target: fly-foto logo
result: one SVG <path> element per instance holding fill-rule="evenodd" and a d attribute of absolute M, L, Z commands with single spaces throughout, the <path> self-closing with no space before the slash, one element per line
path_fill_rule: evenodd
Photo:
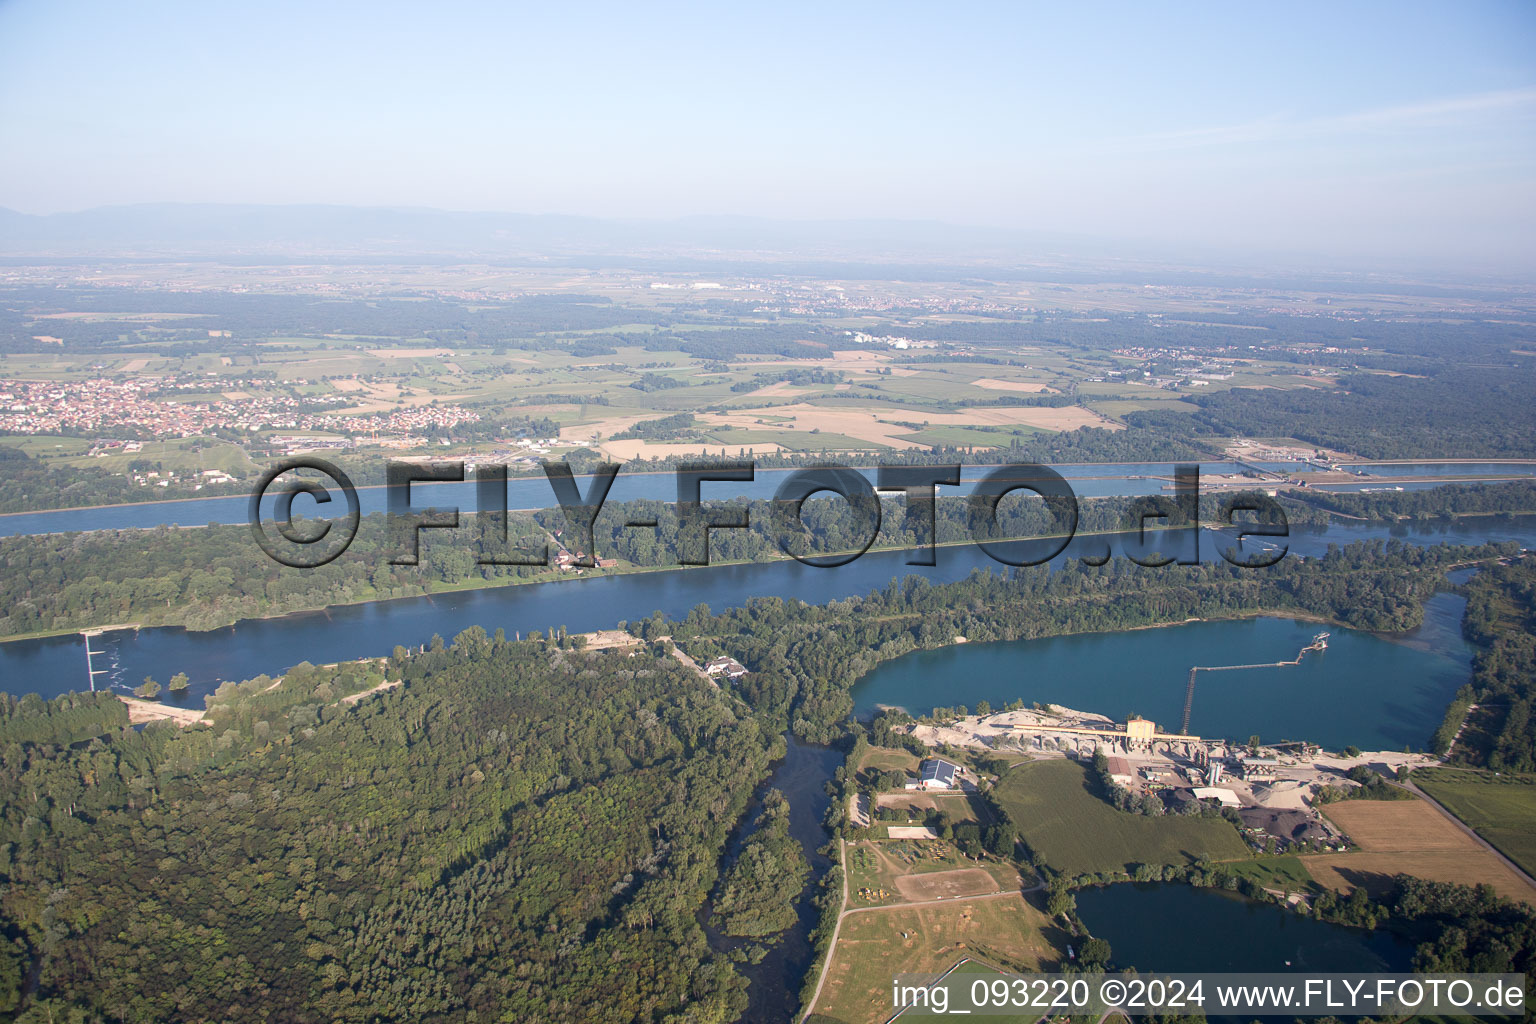
<path fill-rule="evenodd" d="M 884 512 L 879 491 L 901 496 L 906 526 L 917 539 L 907 564 L 936 564 L 938 487 L 960 485 L 961 466 L 878 466 L 873 483 L 866 474 L 845 466 L 820 466 L 789 472 L 769 503 L 766 532 L 781 551 L 810 566 L 829 568 L 847 564 L 867 552 L 879 536 Z M 345 472 L 325 460 L 306 456 L 279 463 L 262 475 L 249 503 L 250 525 L 259 546 L 276 561 L 293 568 L 315 568 L 336 559 L 357 536 L 361 519 L 357 491 Z M 997 562 L 1015 566 L 1041 565 L 1062 554 L 1078 532 L 1079 506 L 1075 491 L 1061 474 L 1047 466 L 1023 462 L 995 467 L 977 482 L 965 499 L 969 539 Z M 752 529 L 751 508 L 742 501 L 705 501 L 705 488 L 754 481 L 756 469 L 751 461 L 718 460 L 683 463 L 676 470 L 676 561 L 678 565 L 708 566 L 712 531 Z M 464 462 L 390 460 L 386 465 L 386 500 L 389 562 L 394 565 L 420 564 L 422 531 L 460 529 L 460 508 L 419 508 L 412 503 L 412 484 L 466 482 Z M 566 462 L 545 462 L 542 467 L 564 519 L 560 544 L 566 565 L 595 566 L 595 524 L 622 467 L 609 463 L 596 466 L 583 485 Z M 1144 542 L 1149 528 L 1164 524 L 1194 527 L 1192 551 L 1178 557 L 1126 554 L 1141 565 L 1192 564 L 1199 562 L 1200 488 L 1198 465 L 1177 465 L 1172 494 L 1138 497 L 1128 508 L 1128 523 Z M 499 542 L 498 553 L 481 553 L 478 564 L 538 566 L 551 562 L 550 544 L 515 552 L 505 550 L 508 537 L 507 466 L 480 462 L 473 468 L 480 535 Z M 1224 496 L 1214 525 L 1236 528 L 1235 538 L 1289 536 L 1286 514 L 1274 497 L 1247 492 Z M 806 501 L 819 494 L 834 495 L 846 504 L 849 518 L 843 531 L 851 541 L 831 555 L 804 551 L 804 509 Z M 1014 492 L 1028 492 L 1042 499 L 1050 525 L 1026 551 L 1017 538 L 999 537 L 999 504 Z M 337 519 L 295 518 L 294 499 L 305 494 L 320 507 L 338 507 L 327 485 L 298 471 L 322 474 L 341 495 L 347 514 Z M 1281 544 L 1248 557 L 1223 549 L 1222 558 L 1241 568 L 1263 568 L 1283 559 L 1288 547 Z M 626 521 L 624 529 L 658 530 L 657 518 Z M 263 499 L 274 496 L 270 517 L 263 518 Z M 1257 521 L 1237 523 L 1238 513 L 1253 513 Z"/>

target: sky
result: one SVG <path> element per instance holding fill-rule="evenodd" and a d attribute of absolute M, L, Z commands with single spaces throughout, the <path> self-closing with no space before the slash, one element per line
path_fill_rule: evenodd
<path fill-rule="evenodd" d="M 642 218 L 727 214 L 778 218 L 927 220 L 1230 252 L 1415 259 L 1428 266 L 1536 267 L 1536 2 L 1443 2 L 812 4 L 223 3 L 0 0 L 0 206 L 35 214 L 137 202 L 337 203 Z"/>

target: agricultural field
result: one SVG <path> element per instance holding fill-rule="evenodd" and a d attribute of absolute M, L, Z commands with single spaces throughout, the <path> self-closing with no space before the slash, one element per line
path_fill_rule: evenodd
<path fill-rule="evenodd" d="M 991 893 L 1000 889 L 1015 891 L 1022 885 L 1018 871 L 1010 864 L 990 858 L 978 862 L 960 854 L 949 842 L 942 840 L 862 840 L 849 843 L 846 847 L 851 907 L 894 904 L 961 895 Z"/>
<path fill-rule="evenodd" d="M 987 825 L 991 823 L 991 816 L 983 805 L 966 793 L 953 791 L 949 792 L 912 791 L 900 790 L 877 794 L 875 802 L 876 809 L 887 808 L 907 811 L 907 817 L 921 823 L 930 811 L 941 811 L 948 814 L 951 823 L 956 825 L 968 823 Z"/>
<path fill-rule="evenodd" d="M 1127 870 L 1138 863 L 1187 865 L 1203 857 L 1215 861 L 1248 859 L 1248 849 L 1234 828 L 1224 820 L 1173 816 L 1151 818 L 1118 811 L 1090 790 L 1091 780 L 1087 768 L 1073 760 L 1055 759 L 1019 764 L 1004 775 L 994 794 L 1013 819 L 1030 848 L 1040 852 L 1051 867 L 1068 874 Z"/>
<path fill-rule="evenodd" d="M 1536 904 L 1536 890 L 1423 799 L 1393 801 L 1351 800 L 1329 805 L 1325 812 L 1359 847 L 1357 852 L 1304 856 L 1300 858 L 1315 881 L 1329 888 L 1347 893 L 1359 885 L 1376 894 L 1389 889 L 1393 875 L 1401 873 L 1432 880 L 1470 885 L 1489 884 L 1503 897 Z"/>
<path fill-rule="evenodd" d="M 1412 779 L 1417 785 L 1506 856 L 1518 864 L 1529 874 L 1536 875 L 1536 781 L 1527 776 L 1441 769 L 1415 771 Z"/>
<path fill-rule="evenodd" d="M 1014 894 L 911 907 L 898 906 L 851 913 L 843 919 L 839 939 L 827 966 L 827 976 L 811 1019 L 844 1024 L 877 1024 L 891 1017 L 891 979 L 899 973 L 940 973 L 970 955 L 1007 970 L 1036 971 L 1058 964 L 1071 937 L 1049 921 L 1036 901 Z"/>
<path fill-rule="evenodd" d="M 248 287 L 233 268 L 183 268 L 155 286 L 187 290 L 176 300 L 134 293 L 136 272 L 112 270 L 124 312 L 101 311 L 99 295 L 64 283 L 19 329 L 21 342 L 0 355 L 0 381 L 63 382 L 77 389 L 53 408 L 109 409 L 103 417 L 72 420 L 33 408 L 6 441 L 56 466 L 129 472 L 119 447 L 87 462 L 81 438 L 153 441 L 160 449 L 140 461 L 181 476 L 217 469 L 245 479 L 275 456 L 307 449 L 307 436 L 338 435 L 370 464 L 387 455 L 506 456 L 518 438 L 554 438 L 536 456 L 628 461 L 705 456 L 795 455 L 865 464 L 911 448 L 977 452 L 1050 451 L 1053 435 L 1089 427 L 1110 432 L 1076 437 L 1061 446 L 1064 461 L 1131 460 L 1136 452 L 1187 445 L 1177 419 L 1149 428 L 1137 413 L 1201 413 L 1198 403 L 1240 387 L 1288 390 L 1332 389 L 1335 377 L 1267 354 L 1262 346 L 1297 341 L 1278 328 L 1241 323 L 1243 299 L 1199 291 L 1159 294 L 1159 320 L 1142 317 L 1148 298 L 1121 287 L 1004 283 L 805 282 L 742 278 L 707 283 L 685 274 L 572 273 L 469 267 L 381 269 L 368 287 L 330 268 L 295 270 L 259 300 L 222 290 Z M 152 407 L 115 415 L 97 389 L 144 384 Z M 680 413 L 693 416 L 683 427 L 627 436 L 636 425 Z"/>

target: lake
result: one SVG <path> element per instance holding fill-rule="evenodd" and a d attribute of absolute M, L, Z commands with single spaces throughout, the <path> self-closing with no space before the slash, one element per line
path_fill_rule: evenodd
<path fill-rule="evenodd" d="M 1431 600 L 1437 622 L 1427 630 L 1432 643 L 1414 632 L 1406 643 L 1372 634 L 1281 618 L 1207 622 L 1103 634 L 1077 634 L 1036 640 L 962 645 L 916 652 L 880 664 L 852 687 L 857 714 L 870 716 L 879 705 L 898 706 L 919 715 L 936 706 L 973 708 L 984 698 L 996 709 L 1013 700 L 1058 704 L 1122 719 L 1133 713 L 1153 719 L 1170 732 L 1179 728 L 1190 667 L 1253 664 L 1293 659 L 1320 629 L 1331 629 L 1328 650 L 1306 654 L 1299 665 L 1198 674 L 1190 728 L 1195 735 L 1244 741 L 1254 733 L 1269 742 L 1306 739 L 1334 750 L 1352 744 L 1368 750 L 1425 748 L 1454 693 L 1470 676 L 1470 651 L 1458 633 L 1446 636 L 1444 621 L 1459 621 L 1464 599 L 1444 592 Z"/>
<path fill-rule="evenodd" d="M 1272 904 L 1255 902 L 1227 892 L 1175 883 L 1123 883 L 1081 890 L 1075 894 L 1079 916 L 1093 935 L 1109 942 L 1115 964 L 1145 972 L 1404 972 L 1410 970 L 1414 947 L 1386 930 L 1366 931 L 1304 917 Z"/>

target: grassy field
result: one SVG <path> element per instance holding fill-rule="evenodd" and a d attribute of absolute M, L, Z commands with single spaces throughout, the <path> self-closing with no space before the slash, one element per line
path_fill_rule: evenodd
<path fill-rule="evenodd" d="M 1329 805 L 1325 813 L 1359 846 L 1356 852 L 1301 857 L 1302 863 L 1318 883 L 1342 892 L 1360 886 L 1376 894 L 1389 889 L 1393 875 L 1401 873 L 1436 881 L 1472 885 L 1488 883 L 1504 897 L 1536 904 L 1536 892 L 1523 879 L 1422 799 L 1399 801 L 1352 800 Z"/>
<path fill-rule="evenodd" d="M 1416 771 L 1413 781 L 1491 844 L 1529 873 L 1536 876 L 1536 784 L 1528 777 L 1477 772 L 1442 770 Z"/>
<path fill-rule="evenodd" d="M 906 810 L 908 819 L 920 824 L 926 818 L 929 811 L 942 811 L 947 813 L 952 824 L 974 823 L 990 824 L 991 816 L 980 802 L 961 792 L 932 792 L 903 790 L 879 794 L 876 799 L 876 807 Z"/>
<path fill-rule="evenodd" d="M 870 746 L 866 751 L 858 766 L 858 771 L 863 772 L 869 770 L 880 772 L 900 770 L 916 773 L 919 765 L 919 757 L 906 749 Z"/>
<path fill-rule="evenodd" d="M 1017 869 L 1011 865 L 991 858 L 978 862 L 962 855 L 946 841 L 863 841 L 850 842 L 847 848 L 850 907 L 894 904 L 946 896 L 969 895 L 1019 889 L 1022 883 Z"/>
<path fill-rule="evenodd" d="M 845 1024 L 876 1024 L 892 1016 L 891 981 L 899 973 L 940 973 L 967 956 L 976 956 L 1005 969 L 1035 972 L 1062 959 L 1069 936 L 1049 922 L 1040 908 L 1017 894 L 916 907 L 895 907 L 851 914 L 843 920 L 840 936 L 827 967 L 827 977 L 813 1018 Z"/>
<path fill-rule="evenodd" d="M 1262 857 L 1227 865 L 1235 875 L 1248 879 L 1267 888 L 1292 892 L 1305 891 L 1316 888 L 1315 881 L 1298 856 L 1278 856 L 1274 857 Z"/>
<path fill-rule="evenodd" d="M 1138 863 L 1183 865 L 1205 857 L 1214 860 L 1244 860 L 1249 852 L 1234 828 L 1225 821 L 1171 816 L 1151 818 L 1119 812 L 1091 791 L 1087 768 L 1074 761 L 1062 759 L 1032 762 L 1015 767 L 1003 776 L 995 795 L 1014 820 L 1031 848 L 1040 852 L 1051 867 L 1070 874 L 1125 870 Z"/>

